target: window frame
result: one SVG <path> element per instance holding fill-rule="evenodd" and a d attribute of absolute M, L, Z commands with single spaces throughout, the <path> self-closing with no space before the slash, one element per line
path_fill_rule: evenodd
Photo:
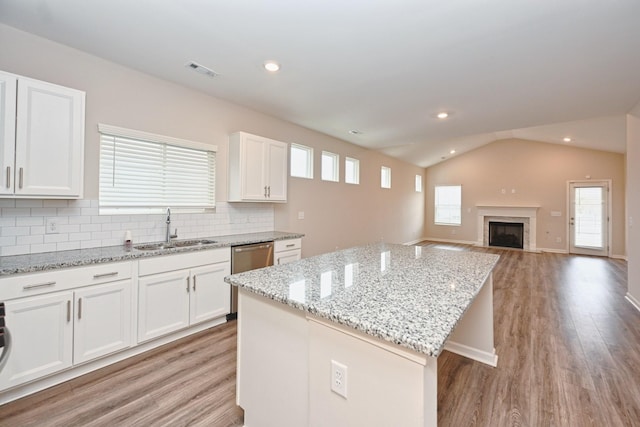
<path fill-rule="evenodd" d="M 215 195 L 216 180 L 216 158 L 217 146 L 135 130 L 102 124 L 98 124 L 99 140 L 99 214 L 148 214 L 165 213 L 168 206 L 176 212 L 200 213 L 214 210 L 216 203 Z M 119 178 L 122 184 L 118 189 L 104 187 L 105 182 L 115 182 Z M 117 163 L 126 165 L 121 169 L 116 171 Z M 155 180 L 149 180 L 144 177 L 150 173 Z M 189 181 L 189 192 L 183 192 Z M 122 147 L 121 152 L 117 152 L 117 146 Z M 140 187 L 139 182 L 145 182 L 144 186 Z"/>
<path fill-rule="evenodd" d="M 386 166 L 381 166 L 381 180 L 380 182 L 381 188 L 386 189 L 391 189 L 391 168 Z M 387 179 L 384 178 L 386 177 Z"/>
<path fill-rule="evenodd" d="M 437 225 L 458 226 L 462 226 L 462 185 L 434 185 L 434 224 Z M 438 203 L 438 190 L 445 188 L 459 188 L 459 199 L 458 204 L 446 204 L 448 205 Z M 440 221 L 437 219 L 444 219 L 441 217 L 439 217 L 438 212 L 439 207 L 446 207 L 450 209 L 453 207 L 458 209 L 458 222 L 452 221 Z M 450 215 L 449 218 L 456 217 Z"/>
<path fill-rule="evenodd" d="M 339 182 L 339 154 L 323 150 L 321 156 L 321 180 L 328 182 Z M 325 177 L 325 158 L 332 158 L 333 171 L 332 177 L 328 178 Z"/>
<path fill-rule="evenodd" d="M 345 156 L 345 184 L 359 185 L 360 183 L 359 179 L 360 175 L 360 170 L 359 165 L 360 163 L 359 159 L 356 159 L 351 157 Z M 348 175 L 347 173 L 348 169 L 347 165 L 350 161 L 353 165 L 355 178 L 354 181 L 348 181 Z"/>
<path fill-rule="evenodd" d="M 313 147 L 309 147 L 304 145 L 295 143 L 290 143 L 290 176 L 296 178 L 313 179 L 314 175 L 314 171 L 313 167 L 314 163 L 314 151 Z M 305 167 L 307 174 L 303 176 L 301 175 L 294 175 L 293 172 L 294 169 L 293 166 L 294 157 L 293 152 L 294 149 L 305 151 L 307 155 L 306 163 Z"/>

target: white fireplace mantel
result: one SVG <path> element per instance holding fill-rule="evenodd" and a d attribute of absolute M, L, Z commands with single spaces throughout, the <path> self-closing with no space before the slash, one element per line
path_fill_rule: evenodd
<path fill-rule="evenodd" d="M 536 240 L 537 226 L 537 211 L 541 206 L 536 204 L 522 205 L 506 205 L 484 204 L 477 204 L 477 244 L 479 246 L 484 246 L 485 236 L 485 217 L 503 217 L 524 218 L 528 219 L 529 231 L 528 236 L 529 238 L 528 245 L 525 245 L 525 250 L 537 252 Z"/>

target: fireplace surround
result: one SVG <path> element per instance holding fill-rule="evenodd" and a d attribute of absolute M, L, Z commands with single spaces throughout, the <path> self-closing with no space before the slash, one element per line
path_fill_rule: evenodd
<path fill-rule="evenodd" d="M 489 246 L 489 222 L 523 223 L 523 250 L 537 252 L 536 238 L 537 228 L 537 212 L 539 205 L 532 204 L 528 205 L 486 205 L 477 205 L 477 240 L 476 245 L 485 247 Z"/>

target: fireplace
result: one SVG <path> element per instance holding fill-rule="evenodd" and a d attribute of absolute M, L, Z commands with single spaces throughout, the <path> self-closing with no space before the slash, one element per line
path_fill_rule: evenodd
<path fill-rule="evenodd" d="M 512 222 L 505 222 L 489 221 L 489 246 L 505 247 L 512 248 L 517 248 L 524 249 L 524 223 Z"/>
<path fill-rule="evenodd" d="M 517 223 L 524 224 L 522 238 L 523 242 L 521 247 L 524 251 L 537 252 L 536 240 L 537 212 L 540 206 L 534 203 L 526 205 L 499 205 L 477 204 L 477 245 L 486 247 L 490 245 L 489 238 L 489 222 L 494 222 Z"/>

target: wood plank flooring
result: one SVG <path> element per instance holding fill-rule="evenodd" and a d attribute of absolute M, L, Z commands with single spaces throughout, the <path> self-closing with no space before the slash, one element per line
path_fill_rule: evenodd
<path fill-rule="evenodd" d="M 426 246 L 457 250 L 471 250 L 501 254 L 501 258 L 494 272 L 494 317 L 496 350 L 499 357 L 496 369 L 445 351 L 438 360 L 438 419 L 441 426 L 640 426 L 640 313 L 623 298 L 626 292 L 626 262 L 617 260 L 555 254 L 535 254 L 514 250 L 484 249 L 469 246 L 422 242 Z M 242 426 L 242 412 L 235 404 L 235 385 L 236 323 L 231 322 L 12 403 L 0 406 L 0 426 Z"/>

